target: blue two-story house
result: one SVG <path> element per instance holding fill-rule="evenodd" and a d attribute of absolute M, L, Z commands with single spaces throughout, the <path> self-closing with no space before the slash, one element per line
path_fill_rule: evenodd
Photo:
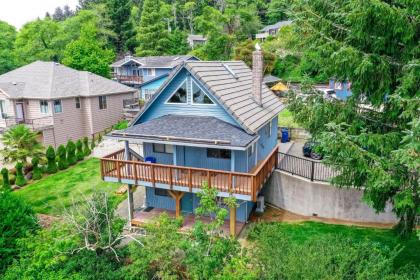
<path fill-rule="evenodd" d="M 110 67 L 114 70 L 112 74 L 114 79 L 126 85 L 134 87 L 140 90 L 140 98 L 147 101 L 165 81 L 171 71 L 179 65 L 186 61 L 198 61 L 196 57 L 188 55 L 168 56 L 159 56 L 137 57 L 128 55 L 123 58 L 113 63 Z"/>
<path fill-rule="evenodd" d="M 127 129 L 113 132 L 108 136 L 125 142 L 125 149 L 101 159 L 102 178 L 106 181 L 128 183 L 129 220 L 135 220 L 131 186 L 136 185 L 146 187 L 146 205 L 150 208 L 164 209 L 175 212 L 177 217 L 182 214 L 193 213 L 199 204 L 198 194 L 204 182 L 217 190 L 220 198 L 231 196 L 237 197 L 238 207 L 230 209 L 230 232 L 235 235 L 235 224 L 247 221 L 263 185 L 270 176 L 277 162 L 277 140 L 278 114 L 285 107 L 279 100 L 263 83 L 263 63 L 261 50 L 256 50 L 253 54 L 253 67 L 252 71 L 243 61 L 219 62 L 186 61 L 177 67 L 140 112 Z M 134 144 L 142 144 L 145 162 L 137 160 L 129 147 Z"/>

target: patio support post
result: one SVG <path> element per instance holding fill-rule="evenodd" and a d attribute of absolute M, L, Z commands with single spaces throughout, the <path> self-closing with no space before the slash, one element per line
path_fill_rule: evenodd
<path fill-rule="evenodd" d="M 128 199 L 127 198 L 128 204 L 128 213 L 129 227 L 131 230 L 132 219 L 133 221 L 134 215 L 134 207 L 133 190 L 132 191 L 133 186 L 131 185 L 127 185 L 127 189 Z"/>
<path fill-rule="evenodd" d="M 230 210 L 230 235 L 233 237 L 237 236 L 236 235 L 236 207 L 231 207 Z"/>
<path fill-rule="evenodd" d="M 176 210 L 176 218 L 179 218 L 181 215 L 181 200 L 185 193 L 180 191 L 168 191 L 169 195 L 175 200 Z"/>

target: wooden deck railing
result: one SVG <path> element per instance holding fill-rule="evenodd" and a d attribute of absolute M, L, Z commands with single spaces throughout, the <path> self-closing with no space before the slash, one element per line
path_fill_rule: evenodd
<path fill-rule="evenodd" d="M 278 147 L 277 146 L 259 166 L 254 173 L 249 173 L 231 172 L 227 171 L 170 165 L 149 163 L 138 161 L 124 160 L 124 150 L 116 152 L 101 159 L 101 171 L 102 177 L 109 177 L 116 178 L 120 181 L 123 179 L 133 180 L 136 184 L 141 181 L 151 183 L 154 187 L 158 184 L 163 184 L 168 185 L 171 190 L 175 186 L 181 186 L 188 187 L 190 192 L 195 188 L 201 188 L 204 181 L 210 186 L 221 192 L 226 192 L 236 194 L 250 195 L 253 201 L 256 201 L 257 195 L 271 174 L 275 167 L 278 159 L 277 154 Z"/>
<path fill-rule="evenodd" d="M 119 82 L 125 83 L 123 82 L 130 83 L 143 83 L 143 76 L 125 75 L 120 75 L 113 73 L 112 75 L 114 79 L 115 79 Z"/>

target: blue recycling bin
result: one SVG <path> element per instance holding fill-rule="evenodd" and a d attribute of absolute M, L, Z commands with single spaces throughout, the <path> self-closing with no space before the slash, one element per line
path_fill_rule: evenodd
<path fill-rule="evenodd" d="M 289 140 L 289 129 L 287 128 L 282 128 L 281 131 L 281 142 L 284 143 L 289 142 L 290 138 Z"/>
<path fill-rule="evenodd" d="M 154 157 L 148 156 L 150 157 L 146 157 L 145 160 L 146 163 L 156 163 L 156 158 Z"/>

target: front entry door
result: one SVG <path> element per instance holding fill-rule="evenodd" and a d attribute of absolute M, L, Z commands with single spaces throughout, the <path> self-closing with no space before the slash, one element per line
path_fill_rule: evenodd
<path fill-rule="evenodd" d="M 16 103 L 16 119 L 18 123 L 20 123 L 24 122 L 24 116 L 23 103 Z"/>

